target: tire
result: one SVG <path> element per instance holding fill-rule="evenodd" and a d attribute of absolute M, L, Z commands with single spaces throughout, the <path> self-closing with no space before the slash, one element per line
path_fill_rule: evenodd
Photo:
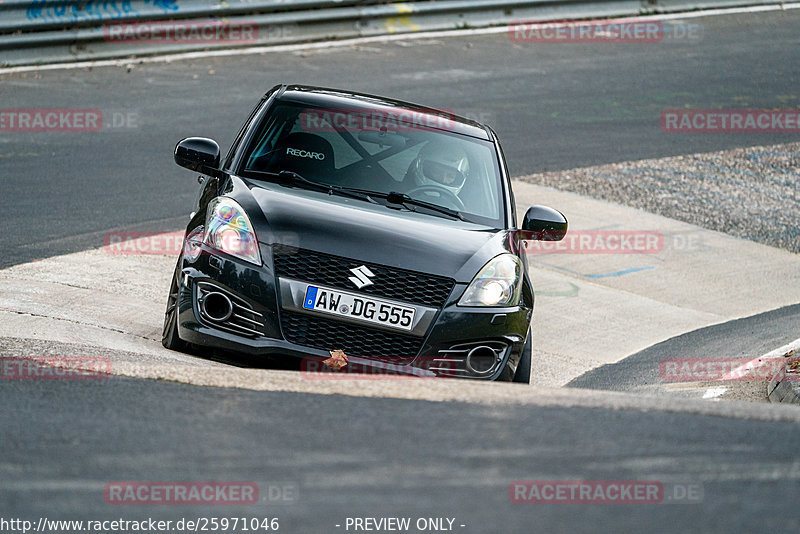
<path fill-rule="evenodd" d="M 532 336 L 530 328 L 529 328 L 526 341 L 523 348 L 521 357 L 516 370 L 513 380 L 513 382 L 520 383 L 530 384 L 531 380 L 532 341 Z"/>
<path fill-rule="evenodd" d="M 179 290 L 178 279 L 180 272 L 181 258 L 179 258 L 171 283 L 169 293 L 165 314 L 164 323 L 162 333 L 162 344 L 165 348 L 181 352 L 186 352 L 190 346 L 178 336 L 178 304 Z"/>

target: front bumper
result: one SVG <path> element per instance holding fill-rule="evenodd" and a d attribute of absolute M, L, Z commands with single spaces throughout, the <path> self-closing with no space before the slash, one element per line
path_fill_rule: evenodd
<path fill-rule="evenodd" d="M 330 351 L 344 350 L 348 357 L 348 369 L 376 373 L 458 377 L 489 380 L 510 380 L 519 362 L 530 322 L 532 307 L 490 308 L 459 308 L 456 304 L 466 288 L 466 284 L 455 284 L 443 306 L 434 308 L 407 302 L 421 311 L 411 333 L 392 332 L 373 325 L 350 323 L 298 308 L 295 302 L 299 284 L 316 284 L 315 280 L 292 280 L 275 274 L 271 247 L 261 244 L 262 266 L 256 266 L 203 246 L 203 252 L 193 261 L 183 258 L 180 265 L 178 332 L 180 338 L 193 344 L 254 355 L 293 357 L 315 362 L 330 358 Z M 233 306 L 231 315 L 216 313 L 205 300 L 212 294 L 220 294 Z"/>

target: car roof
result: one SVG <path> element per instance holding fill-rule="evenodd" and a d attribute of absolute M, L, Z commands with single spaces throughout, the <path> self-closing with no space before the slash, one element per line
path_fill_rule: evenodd
<path fill-rule="evenodd" d="M 319 107 L 339 110 L 343 109 L 376 110 L 392 108 L 424 115 L 431 115 L 437 117 L 446 117 L 448 131 L 485 140 L 492 140 L 491 131 L 488 127 L 470 119 L 456 115 L 449 111 L 419 105 L 407 102 L 368 94 L 336 89 L 299 85 L 285 85 L 275 94 L 275 98 L 280 101 L 298 103 Z M 273 88 L 267 95 L 275 91 Z"/>

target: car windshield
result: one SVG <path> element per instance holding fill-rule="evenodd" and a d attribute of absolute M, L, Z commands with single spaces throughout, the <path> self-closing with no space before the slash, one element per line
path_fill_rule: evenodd
<path fill-rule="evenodd" d="M 277 103 L 265 117 L 245 154 L 240 172 L 243 177 L 265 179 L 265 175 L 290 171 L 307 180 L 336 187 L 359 189 L 383 194 L 401 193 L 388 198 L 396 204 L 398 198 L 408 200 L 403 205 L 414 210 L 425 203 L 448 208 L 438 212 L 421 210 L 439 216 L 450 210 L 456 211 L 465 220 L 502 228 L 502 194 L 498 161 L 494 146 L 491 142 L 452 132 L 452 123 L 447 117 L 426 115 L 398 109 L 340 110 L 317 108 L 291 103 Z"/>

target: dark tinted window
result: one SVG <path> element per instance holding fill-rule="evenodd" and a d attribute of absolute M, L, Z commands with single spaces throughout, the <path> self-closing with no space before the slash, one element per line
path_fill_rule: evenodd
<path fill-rule="evenodd" d="M 380 110 L 335 110 L 305 107 L 297 104 L 278 103 L 265 117 L 245 156 L 241 174 L 253 176 L 260 172 L 277 173 L 283 170 L 293 171 L 313 181 L 381 192 L 400 192 L 421 200 L 458 210 L 477 222 L 502 226 L 502 197 L 497 155 L 492 143 L 448 131 L 449 119 L 394 109 Z"/>

